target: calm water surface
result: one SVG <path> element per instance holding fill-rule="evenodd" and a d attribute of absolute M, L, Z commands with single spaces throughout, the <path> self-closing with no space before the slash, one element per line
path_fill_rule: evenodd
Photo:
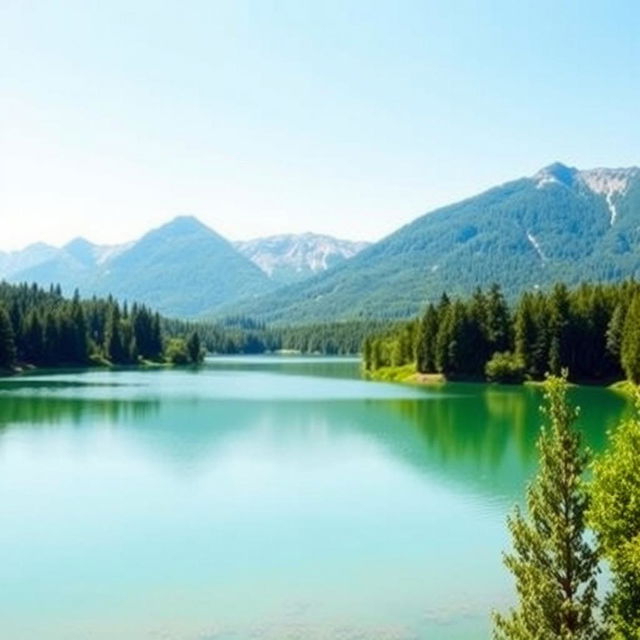
<path fill-rule="evenodd" d="M 14 640 L 159 639 L 479 640 L 489 637 L 489 610 L 509 604 L 513 585 L 501 563 L 500 552 L 508 543 L 503 519 L 534 470 L 539 398 L 537 389 L 458 384 L 431 390 L 359 380 L 357 361 L 341 359 L 267 358 L 212 359 L 198 370 L 100 371 L 28 376 L 0 381 L 0 617 L 3 638 Z M 583 412 L 581 423 L 591 447 L 602 449 L 605 432 L 628 408 L 620 397 L 601 388 L 572 391 Z"/>

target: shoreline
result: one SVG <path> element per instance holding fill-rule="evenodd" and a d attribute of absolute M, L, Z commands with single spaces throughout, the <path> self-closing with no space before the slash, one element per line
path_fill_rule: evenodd
<path fill-rule="evenodd" d="M 448 383 L 465 382 L 474 382 L 508 387 L 521 386 L 539 387 L 544 384 L 544 380 L 526 380 L 514 383 L 490 382 L 484 379 L 470 377 L 464 378 L 448 378 L 442 373 L 418 373 L 414 364 L 408 365 L 382 367 L 374 371 L 363 371 L 366 378 L 371 381 L 388 382 L 426 386 L 441 386 Z M 569 386 L 595 387 L 604 388 L 634 398 L 639 388 L 628 380 L 618 380 L 614 381 L 608 380 L 599 381 L 591 379 L 572 381 Z"/>

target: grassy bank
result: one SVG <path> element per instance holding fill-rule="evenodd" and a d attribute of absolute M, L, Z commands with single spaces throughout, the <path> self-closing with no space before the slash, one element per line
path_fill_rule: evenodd
<path fill-rule="evenodd" d="M 392 382 L 398 382 L 418 384 L 443 384 L 446 380 L 442 374 L 426 374 L 418 373 L 414 364 L 406 364 L 408 365 L 382 367 L 373 371 L 366 372 L 368 379 L 379 381 Z"/>
<path fill-rule="evenodd" d="M 417 372 L 415 364 L 405 364 L 407 365 L 382 367 L 373 371 L 365 371 L 366 379 L 377 381 L 406 383 L 426 385 L 444 384 L 448 380 L 443 374 L 435 373 L 426 374 Z M 612 383 L 605 381 L 598 381 L 590 380 L 572 382 L 569 386 L 598 386 L 607 388 L 630 397 L 635 397 L 639 390 L 638 386 L 628 380 L 617 381 Z M 536 380 L 526 380 L 521 383 L 515 383 L 529 386 L 540 387 L 544 385 L 544 381 Z M 457 381 L 480 381 L 476 379 L 461 379 Z M 499 384 L 512 384 L 510 383 L 495 383 Z"/>

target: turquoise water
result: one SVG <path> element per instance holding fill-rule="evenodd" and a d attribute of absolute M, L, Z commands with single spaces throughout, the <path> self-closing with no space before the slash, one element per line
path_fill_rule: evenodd
<path fill-rule="evenodd" d="M 344 359 L 258 357 L 213 359 L 197 370 L 142 370 L 70 372 L 27 376 L 0 381 L 0 574 L 2 637 L 10 639 L 173 639 L 178 640 L 395 639 L 479 640 L 489 636 L 491 608 L 508 606 L 513 584 L 501 564 L 501 552 L 508 544 L 503 520 L 536 466 L 534 444 L 539 422 L 537 389 L 454 384 L 436 390 L 360 381 L 357 361 Z M 620 397 L 601 388 L 578 388 L 572 395 L 582 407 L 581 423 L 590 446 L 599 451 L 604 443 L 604 433 L 628 408 Z"/>

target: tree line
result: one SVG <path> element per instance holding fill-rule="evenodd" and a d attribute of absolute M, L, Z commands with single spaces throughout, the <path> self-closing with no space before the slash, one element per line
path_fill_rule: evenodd
<path fill-rule="evenodd" d="M 52 286 L 47 290 L 34 285 L 13 285 L 0 282 L 0 369 L 10 370 L 19 365 L 52 367 L 64 365 L 83 366 L 102 363 L 133 364 L 143 361 L 171 361 L 176 363 L 199 362 L 204 354 L 197 331 L 165 337 L 162 317 L 144 305 L 119 303 L 111 297 L 82 300 L 77 292 L 70 300 L 63 296 L 59 286 Z"/>
<path fill-rule="evenodd" d="M 515 578 L 517 602 L 507 614 L 494 613 L 494 639 L 500 640 L 631 640 L 640 638 L 640 469 L 637 463 L 640 456 L 640 394 L 636 416 L 624 421 L 610 434 L 609 445 L 602 456 L 593 460 L 581 444 L 580 434 L 574 424 L 578 416 L 578 410 L 568 402 L 565 371 L 561 377 L 550 376 L 545 383 L 547 424 L 543 428 L 538 440 L 539 464 L 537 474 L 527 490 L 525 510 L 517 508 L 507 521 L 512 540 L 512 550 L 505 555 L 505 564 Z M 602 601 L 596 584 L 602 561 L 607 561 L 611 576 L 609 588 Z"/>
<path fill-rule="evenodd" d="M 258 354 L 290 351 L 308 354 L 335 355 L 357 355 L 366 336 L 391 326 L 389 322 L 376 320 L 323 323 L 295 326 L 271 326 L 243 316 L 224 318 L 218 322 L 188 322 L 180 320 L 165 320 L 164 325 L 168 335 L 182 335 L 193 331 L 197 331 L 207 352 L 215 354 Z"/>
<path fill-rule="evenodd" d="M 584 284 L 574 289 L 558 283 L 549 291 L 524 292 L 513 306 L 508 305 L 498 285 L 492 285 L 487 292 L 478 288 L 471 297 L 451 299 L 444 293 L 437 304 L 429 304 L 421 317 L 365 339 L 362 350 L 365 369 L 372 372 L 383 367 L 398 366 L 414 363 L 419 373 L 440 373 L 451 378 L 485 378 L 502 381 L 541 380 L 547 372 L 557 375 L 567 367 L 573 379 L 599 381 L 625 377 L 635 383 L 640 383 L 640 284 L 632 280 L 616 284 Z"/>

